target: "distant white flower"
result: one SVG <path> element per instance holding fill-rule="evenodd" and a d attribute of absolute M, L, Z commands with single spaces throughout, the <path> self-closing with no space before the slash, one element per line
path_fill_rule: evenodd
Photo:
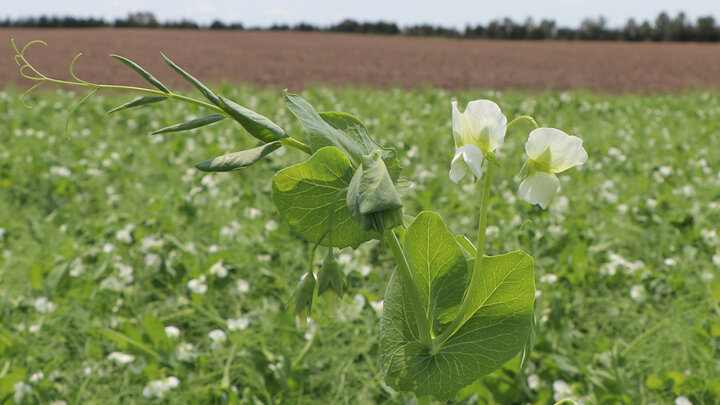
<path fill-rule="evenodd" d="M 568 383 L 563 380 L 555 380 L 553 383 L 553 389 L 554 393 L 553 397 L 555 401 L 560 401 L 567 398 L 568 396 L 572 395 L 572 389 Z"/>
<path fill-rule="evenodd" d="M 49 405 L 68 405 L 68 403 L 66 401 L 62 400 L 56 400 L 58 401 L 53 401 L 49 402 Z"/>
<path fill-rule="evenodd" d="M 44 372 L 40 371 L 31 375 L 28 381 L 32 383 L 38 382 L 40 380 L 45 378 Z"/>
<path fill-rule="evenodd" d="M 675 266 L 677 263 L 676 259 L 672 258 L 667 258 L 664 260 L 664 264 L 669 267 Z"/>
<path fill-rule="evenodd" d="M 208 337 L 212 340 L 211 347 L 214 350 L 218 350 L 222 349 L 223 345 L 227 339 L 227 336 L 223 330 L 219 329 L 214 329 L 208 333 Z"/>
<path fill-rule="evenodd" d="M 50 313 L 54 312 L 56 307 L 54 303 L 50 301 L 45 297 L 38 297 L 34 302 L 34 306 L 36 310 L 41 313 Z"/>
<path fill-rule="evenodd" d="M 353 258 L 352 255 L 345 253 L 341 254 L 340 254 L 338 258 L 338 263 L 343 266 L 349 265 L 352 261 Z"/>
<path fill-rule="evenodd" d="M 70 263 L 69 268 L 69 274 L 73 277 L 78 277 L 84 273 L 85 273 L 86 269 L 85 265 L 83 263 L 82 259 L 78 257 L 79 258 L 76 258 Z"/>
<path fill-rule="evenodd" d="M 144 397 L 149 399 L 152 398 L 163 398 L 168 391 L 179 386 L 180 380 L 176 377 L 172 376 L 167 378 L 159 380 L 153 380 L 149 382 L 147 386 L 144 387 L 142 392 Z"/>
<path fill-rule="evenodd" d="M 208 289 L 208 285 L 204 284 L 206 279 L 205 275 L 201 275 L 198 279 L 191 279 L 187 284 L 187 286 L 193 293 L 202 295 L 206 293 Z"/>
<path fill-rule="evenodd" d="M 23 398 L 26 394 L 30 394 L 32 391 L 32 387 L 23 381 L 20 381 L 14 384 L 13 383 L 14 396 L 13 396 L 15 403 L 21 403 Z"/>
<path fill-rule="evenodd" d="M 454 142 L 457 149 L 451 163 L 451 169 L 449 175 L 451 181 L 457 183 L 470 172 L 477 179 L 482 177 L 482 163 L 485 158 L 503 144 L 507 126 L 507 119 L 497 104 L 488 100 L 476 100 L 469 102 L 464 112 L 460 112 L 456 102 L 452 102 L 452 129 Z"/>
<path fill-rule="evenodd" d="M 221 260 L 211 266 L 209 270 L 210 274 L 216 275 L 216 276 L 220 278 L 224 278 L 228 275 L 228 271 L 226 267 L 223 265 L 223 261 Z"/>
<path fill-rule="evenodd" d="M 529 158 L 523 170 L 525 178 L 520 185 L 519 190 L 520 194 L 524 200 L 531 204 L 539 204 L 544 210 L 560 185 L 556 174 L 576 166 L 584 164 L 588 158 L 587 153 L 583 147 L 583 140 L 577 137 L 569 135 L 560 130 L 552 128 L 538 128 L 531 132 L 524 148 Z"/>
<path fill-rule="evenodd" d="M 215 342 L 222 343 L 226 341 L 227 337 L 224 331 L 220 329 L 214 329 L 208 333 L 208 337 Z"/>
<path fill-rule="evenodd" d="M 265 225 L 265 227 L 266 231 L 270 232 L 274 231 L 278 229 L 278 225 L 276 221 L 272 220 L 269 220 Z"/>
<path fill-rule="evenodd" d="M 550 273 L 544 275 L 540 278 L 540 282 L 546 283 L 548 284 L 552 284 L 556 282 L 558 278 L 557 275 Z"/>
<path fill-rule="evenodd" d="M 168 326 L 164 328 L 165 334 L 170 338 L 175 338 L 179 336 L 180 334 L 180 329 L 175 326 Z"/>
<path fill-rule="evenodd" d="M 41 329 L 42 324 L 32 324 L 28 326 L 28 332 L 32 333 L 33 334 L 37 334 Z"/>
<path fill-rule="evenodd" d="M 672 167 L 670 166 L 662 166 L 658 168 L 658 172 L 664 177 L 668 177 L 668 176 L 672 175 L 673 171 Z"/>
<path fill-rule="evenodd" d="M 6 229 L 1 227 L 0 228 L 0 240 L 1 240 L 5 237 L 6 231 Z"/>
<path fill-rule="evenodd" d="M 712 256 L 712 262 L 718 267 L 720 267 L 720 254 L 716 254 Z"/>
<path fill-rule="evenodd" d="M 538 375 L 536 374 L 532 374 L 528 376 L 527 381 L 528 387 L 532 390 L 537 390 L 539 387 L 540 383 L 540 379 Z"/>
<path fill-rule="evenodd" d="M 692 403 L 687 397 L 683 396 L 678 396 L 680 397 L 676 397 L 674 402 L 675 404 L 676 405 L 692 405 Z"/>
<path fill-rule="evenodd" d="M 67 168 L 63 166 L 52 166 L 50 169 L 50 173 L 55 176 L 67 178 L 71 176 L 71 171 Z"/>
<path fill-rule="evenodd" d="M 371 301 L 370 304 L 371 308 L 375 311 L 378 316 L 381 316 L 384 308 L 384 302 L 383 300 L 380 300 L 376 301 Z"/>
<path fill-rule="evenodd" d="M 134 224 L 128 224 L 122 229 L 117 232 L 115 236 L 117 240 L 126 244 L 130 244 L 133 242 L 132 231 L 134 230 L 135 226 Z"/>
<path fill-rule="evenodd" d="M 249 325 L 249 321 L 246 317 L 242 317 L 240 318 L 232 319 L 228 319 L 227 322 L 228 329 L 232 331 L 241 330 L 246 330 Z"/>
<path fill-rule="evenodd" d="M 108 254 L 115 250 L 115 246 L 111 243 L 108 242 L 103 245 L 102 250 L 104 253 Z"/>
<path fill-rule="evenodd" d="M 135 357 L 132 355 L 116 351 L 108 355 L 108 360 L 114 361 L 118 363 L 119 364 L 128 364 L 134 361 Z"/>
<path fill-rule="evenodd" d="M 162 239 L 155 236 L 150 236 L 143 238 L 140 242 L 140 250 L 145 253 L 153 249 L 158 249 L 163 247 L 164 243 Z"/>
<path fill-rule="evenodd" d="M 642 285 L 635 285 L 631 287 L 630 294 L 631 299 L 632 299 L 637 302 L 641 302 L 645 300 L 647 296 L 646 293 L 645 287 Z"/>
<path fill-rule="evenodd" d="M 249 292 L 250 288 L 249 282 L 243 279 L 237 279 L 235 283 L 235 287 L 238 293 L 241 294 L 245 294 L 245 293 Z"/>
<path fill-rule="evenodd" d="M 250 219 L 254 219 L 260 216 L 262 212 L 258 209 L 253 207 L 246 207 L 243 212 L 243 214 L 246 218 Z"/>
<path fill-rule="evenodd" d="M 197 358 L 198 354 L 194 346 L 190 343 L 183 343 L 178 347 L 177 352 L 177 356 L 178 360 L 188 362 L 192 362 Z"/>

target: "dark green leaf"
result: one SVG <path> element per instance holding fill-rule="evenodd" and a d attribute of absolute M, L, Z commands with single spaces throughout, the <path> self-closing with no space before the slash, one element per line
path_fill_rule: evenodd
<path fill-rule="evenodd" d="M 345 203 L 345 196 L 353 174 L 353 169 L 346 155 L 335 147 L 327 147 L 319 150 L 305 162 L 283 169 L 273 177 L 272 200 L 293 231 L 311 243 L 329 244 L 328 231 L 330 219 L 330 209 L 334 208 L 333 221 L 332 242 L 335 247 L 342 248 L 349 246 L 355 247 L 364 242 L 379 237 L 378 233 L 365 231 L 351 218 Z"/>
<path fill-rule="evenodd" d="M 181 123 L 163 128 L 155 131 L 150 134 L 153 135 L 165 133 L 184 131 L 197 128 L 211 124 L 219 121 L 225 118 L 225 116 L 217 114 L 210 115 L 194 119 Z"/>
<path fill-rule="evenodd" d="M 230 171 L 246 167 L 251 165 L 265 156 L 283 146 L 280 142 L 272 142 L 253 149 L 226 154 L 215 158 L 204 161 L 195 165 L 198 170 L 209 172 L 223 172 Z"/>
<path fill-rule="evenodd" d="M 115 54 L 111 54 L 110 56 L 120 61 L 135 71 L 148 82 L 160 90 L 166 93 L 170 93 L 169 89 L 165 86 L 158 80 L 148 72 L 134 62 L 124 57 Z"/>
<path fill-rule="evenodd" d="M 218 103 L 218 97 L 202 83 L 198 80 L 186 72 L 178 66 L 163 54 L 162 56 L 168 65 L 174 70 L 181 76 L 199 90 L 201 94 L 205 97 L 212 103 L 220 107 Z"/>
<path fill-rule="evenodd" d="M 127 109 L 144 105 L 163 101 L 167 99 L 167 97 L 161 96 L 144 96 L 133 100 L 127 103 L 120 106 L 114 108 L 108 112 L 108 114 Z"/>
<path fill-rule="evenodd" d="M 256 112 L 239 105 L 227 99 L 220 97 L 218 106 L 219 106 L 246 129 L 250 134 L 262 141 L 267 143 L 279 140 L 288 136 L 283 129 L 266 117 Z"/>

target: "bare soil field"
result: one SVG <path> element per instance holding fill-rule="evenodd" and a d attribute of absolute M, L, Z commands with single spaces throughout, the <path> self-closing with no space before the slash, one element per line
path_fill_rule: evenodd
<path fill-rule="evenodd" d="M 27 51 L 27 57 L 46 74 L 56 77 L 69 78 L 68 66 L 76 52 L 85 54 L 77 63 L 75 71 L 84 80 L 108 83 L 143 84 L 133 72 L 107 54 L 116 53 L 134 60 L 168 85 L 183 83 L 162 60 L 160 51 L 202 81 L 213 83 L 225 82 L 265 87 L 298 89 L 317 84 L 336 86 L 357 85 L 381 88 L 430 86 L 449 89 L 509 89 L 536 90 L 585 89 L 608 92 L 628 92 L 675 91 L 705 89 L 720 90 L 720 44 L 522 41 L 459 40 L 322 33 L 113 29 L 0 29 L 0 86 L 12 83 L 20 87 L 27 87 L 29 83 L 18 75 L 10 43 L 12 37 L 20 47 L 34 38 L 45 40 L 49 47 L 36 46 Z"/>

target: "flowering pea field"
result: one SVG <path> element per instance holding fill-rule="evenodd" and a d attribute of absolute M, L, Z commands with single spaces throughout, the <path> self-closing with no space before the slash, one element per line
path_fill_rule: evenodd
<path fill-rule="evenodd" d="M 227 121 L 186 133 L 147 136 L 150 132 L 203 113 L 185 105 L 163 103 L 108 116 L 106 112 L 128 98 L 109 93 L 96 96 L 73 114 L 65 137 L 65 116 L 80 95 L 61 90 L 30 95 L 27 110 L 20 101 L 21 91 L 0 91 L 2 141 L 0 161 L 0 403 L 193 403 L 296 404 L 413 403 L 413 396 L 385 386 L 378 354 L 378 323 L 383 307 L 383 290 L 395 266 L 389 250 L 377 241 L 340 253 L 338 263 L 347 278 L 347 295 L 333 306 L 317 300 L 310 324 L 299 325 L 287 305 L 300 276 L 307 270 L 309 244 L 293 234 L 270 203 L 272 173 L 299 160 L 297 151 L 281 149 L 249 168 L 229 173 L 202 173 L 191 166 L 223 152 L 256 147 L 255 140 Z M 561 188 L 546 210 L 523 202 L 517 191 L 519 166 L 507 164 L 495 170 L 495 186 L 486 233 L 487 254 L 520 249 L 536 257 L 535 345 L 524 368 L 518 358 L 460 392 L 454 403 L 552 403 L 566 398 L 585 403 L 641 403 L 712 404 L 720 400 L 720 94 L 603 95 L 581 92 L 546 93 L 417 91 L 310 88 L 302 94 L 320 110 L 347 111 L 362 119 L 375 139 L 398 150 L 408 183 L 403 195 L 406 211 L 438 210 L 454 234 L 470 233 L 477 220 L 480 202 L 469 179 L 456 185 L 447 178 L 453 151 L 449 102 L 492 98 L 508 116 L 533 115 L 541 126 L 559 127 L 582 138 L 590 160 L 560 178 Z M 276 91 L 224 87 L 221 92 L 266 116 L 295 136 L 304 133 Z M 521 163 L 528 130 L 519 125 L 508 132 L 497 158 Z"/>

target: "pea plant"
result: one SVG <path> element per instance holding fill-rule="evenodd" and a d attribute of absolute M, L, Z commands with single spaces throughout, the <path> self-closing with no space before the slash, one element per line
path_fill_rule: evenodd
<path fill-rule="evenodd" d="M 154 131 L 153 134 L 185 131 L 211 125 L 226 119 L 234 120 L 258 141 L 257 148 L 232 152 L 197 163 L 196 168 L 210 173 L 245 169 L 283 147 L 300 151 L 299 163 L 279 170 L 272 178 L 272 201 L 292 232 L 310 244 L 308 269 L 293 293 L 294 314 L 304 323 L 312 314 L 312 304 L 317 297 L 341 300 L 348 286 L 335 256 L 338 249 L 353 248 L 377 238 L 393 255 L 396 266 L 386 288 L 380 328 L 380 354 L 386 384 L 398 391 L 413 392 L 420 404 L 451 400 L 464 387 L 489 374 L 520 353 L 525 361 L 533 344 L 533 307 L 535 295 L 533 258 L 521 250 L 490 257 L 484 254 L 488 208 L 494 170 L 504 169 L 494 152 L 502 146 L 507 131 L 523 121 L 534 126 L 525 145 L 527 159 L 519 171 L 519 193 L 526 202 L 546 208 L 560 185 L 557 174 L 587 161 L 581 139 L 554 128 L 540 128 L 532 117 L 522 115 L 509 122 L 498 106 L 490 100 L 471 101 L 463 111 L 452 101 L 452 136 L 457 151 L 450 162 L 449 179 L 458 184 L 464 177 L 477 184 L 481 203 L 476 240 L 452 233 L 438 213 L 426 210 L 415 215 L 405 212 L 399 188 L 403 180 L 397 150 L 378 143 L 359 119 L 344 112 L 318 112 L 305 98 L 285 91 L 285 104 L 307 133 L 299 138 L 293 137 L 269 118 L 215 93 L 164 55 L 165 62 L 200 92 L 205 100 L 175 93 L 135 62 L 118 55 L 111 55 L 141 76 L 152 88 L 92 83 L 78 78 L 72 70 L 79 54 L 70 63 L 71 82 L 45 76 L 24 57 L 29 46 L 43 41 L 32 41 L 20 49 L 12 43 L 21 76 L 37 83 L 24 95 L 43 84 L 70 85 L 91 91 L 80 103 L 102 89 L 138 92 L 141 96 L 113 109 L 111 113 L 170 100 L 193 104 L 207 110 L 207 115 Z M 324 259 L 316 275 L 314 262 L 318 249 L 324 249 Z"/>

